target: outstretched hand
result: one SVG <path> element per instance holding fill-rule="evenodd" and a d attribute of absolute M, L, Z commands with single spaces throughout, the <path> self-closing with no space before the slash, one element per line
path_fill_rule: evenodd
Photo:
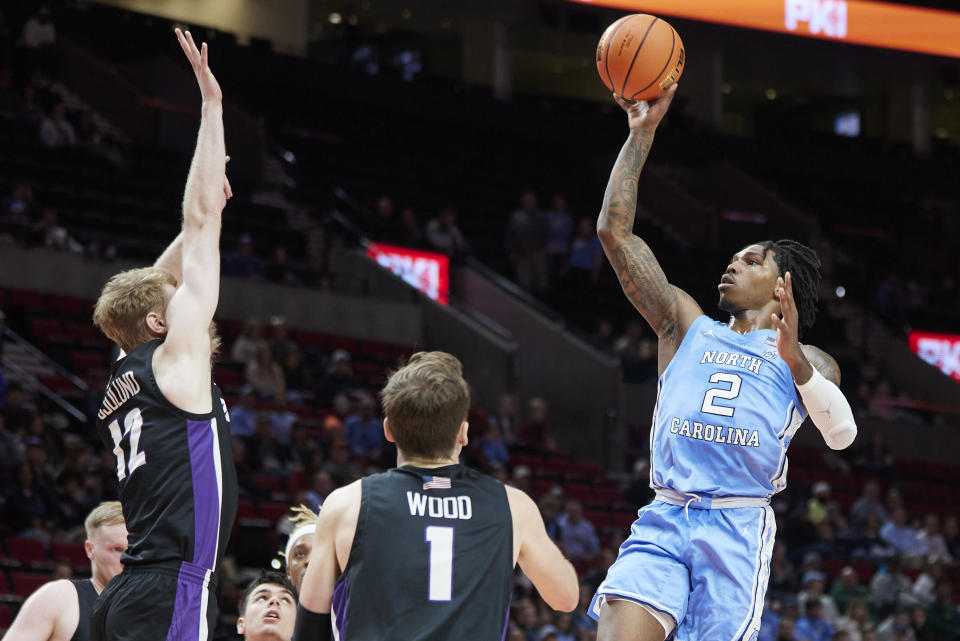
<path fill-rule="evenodd" d="M 224 193 L 226 200 L 232 199 L 233 195 L 232 189 L 228 179 L 224 174 Z M 225 156 L 225 164 L 230 162 L 230 156 Z"/>
<path fill-rule="evenodd" d="M 201 90 L 203 102 L 222 102 L 222 91 L 209 66 L 208 59 L 208 46 L 203 42 L 199 51 L 189 31 L 182 32 L 178 27 L 175 31 L 177 38 L 193 69 Z"/>
<path fill-rule="evenodd" d="M 781 315 L 771 314 L 771 319 L 777 331 L 776 341 L 778 352 L 783 360 L 789 365 L 793 364 L 802 353 L 799 346 L 799 316 L 792 289 L 792 275 L 787 271 L 783 277 L 778 277 L 776 293 L 779 299 L 781 308 Z"/>
<path fill-rule="evenodd" d="M 616 93 L 613 94 L 615 101 L 628 113 L 628 125 L 631 130 L 655 130 L 665 115 L 679 86 L 675 83 L 658 97 L 650 101 L 644 101 L 630 102 L 624 99 Z"/>

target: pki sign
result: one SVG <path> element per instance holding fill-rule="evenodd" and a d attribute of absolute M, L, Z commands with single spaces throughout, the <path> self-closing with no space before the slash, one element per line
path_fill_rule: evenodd
<path fill-rule="evenodd" d="M 960 382 L 960 335 L 931 333 L 929 332 L 911 331 L 908 338 L 910 349 L 926 362 L 938 368 L 945 374 Z"/>
<path fill-rule="evenodd" d="M 371 243 L 367 249 L 367 253 L 382 266 L 388 269 L 408 283 L 421 291 L 434 300 L 446 305 L 449 301 L 449 259 L 446 255 L 389 245 Z"/>

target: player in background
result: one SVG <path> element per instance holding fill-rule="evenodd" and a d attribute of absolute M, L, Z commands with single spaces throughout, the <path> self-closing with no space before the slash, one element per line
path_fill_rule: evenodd
<path fill-rule="evenodd" d="M 189 33 L 176 31 L 177 38 L 194 70 L 202 95 L 201 118 L 197 142 L 185 189 L 182 232 L 154 266 L 120 272 L 106 284 L 94 310 L 94 322 L 126 355 L 113 364 L 106 393 L 97 417 L 100 436 L 116 456 L 120 498 L 129 535 L 129 546 L 123 556 L 124 570 L 100 595 L 91 617 L 91 636 L 97 640 L 208 639 L 216 622 L 215 571 L 224 552 L 236 513 L 237 485 L 226 405 L 211 376 L 211 361 L 218 342 L 212 329 L 219 293 L 221 213 L 231 192 L 225 174 L 222 92 L 209 67 L 207 44 L 198 49 Z"/>
<path fill-rule="evenodd" d="M 70 580 L 63 579 L 46 583 L 30 596 L 22 606 L 6 637 L 20 641 L 90 641 L 90 614 L 97 597 L 112 578 L 122 571 L 121 555 L 127 549 L 127 535 L 120 503 L 116 501 L 102 502 L 85 519 L 86 540 L 84 544 L 85 552 L 91 563 L 91 578 Z"/>
<path fill-rule="evenodd" d="M 235 630 L 247 641 L 291 641 L 295 623 L 298 593 L 288 578 L 279 572 L 264 570 L 250 584 L 244 591 L 239 606 L 239 616 Z"/>
<path fill-rule="evenodd" d="M 528 495 L 458 463 L 461 450 L 467 443 L 469 390 L 457 358 L 442 352 L 420 352 L 390 377 L 383 391 L 385 437 L 398 446 L 397 468 L 367 477 L 330 493 L 320 512 L 309 565 L 304 577 L 294 639 L 301 641 L 336 638 L 352 641 L 409 641 L 415 639 L 469 639 L 473 641 L 500 641 L 505 634 L 515 566 L 517 562 L 549 606 L 570 612 L 577 606 L 579 590 L 575 571 L 548 536 L 536 505 Z"/>
<path fill-rule="evenodd" d="M 286 563 L 286 574 L 296 589 L 301 590 L 304 573 L 308 567 L 318 517 L 316 513 L 303 504 L 291 508 L 293 515 L 289 518 L 294 525 L 294 529 L 289 536 L 284 552 L 284 556 Z"/>
<path fill-rule="evenodd" d="M 639 175 L 651 147 L 654 134 L 675 93 L 676 84 L 655 101 L 630 104 L 614 96 L 627 113 L 630 132 L 611 173 L 597 225 L 599 238 L 628 298 L 658 335 L 658 394 L 650 440 L 651 484 L 657 498 L 640 513 L 591 605 L 591 614 L 599 620 L 598 641 L 661 641 L 675 632 L 681 641 L 753 640 L 759 628 L 776 525 L 769 498 L 786 486 L 786 449 L 807 412 L 831 449 L 846 448 L 857 434 L 850 406 L 837 386 L 841 377 L 835 360 L 817 347 L 799 344 L 799 331 L 813 323 L 820 284 L 820 261 L 813 250 L 790 240 L 747 245 L 732 256 L 719 284 L 719 308 L 730 315 L 727 324 L 710 320 L 692 298 L 669 282 L 647 244 L 633 233 Z"/>

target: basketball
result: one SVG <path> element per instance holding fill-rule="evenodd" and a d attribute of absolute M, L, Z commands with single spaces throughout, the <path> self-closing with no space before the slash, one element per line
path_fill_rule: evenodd
<path fill-rule="evenodd" d="M 685 54 L 681 38 L 668 22 L 648 14 L 632 14 L 619 19 L 608 27 L 598 43 L 596 58 L 599 75 L 608 89 L 629 101 L 650 100 L 659 95 L 680 78 L 684 66 Z"/>

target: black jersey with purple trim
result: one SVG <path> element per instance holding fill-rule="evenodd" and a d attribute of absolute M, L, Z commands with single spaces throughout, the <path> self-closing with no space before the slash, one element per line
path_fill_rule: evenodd
<path fill-rule="evenodd" d="M 335 586 L 332 605 L 333 623 L 338 641 L 433 641 L 452 638 L 474 641 L 501 641 L 505 636 L 513 579 L 513 523 L 505 488 L 500 482 L 465 466 L 454 465 L 438 468 L 401 467 L 363 478 L 360 512 L 347 566 Z"/>
<path fill-rule="evenodd" d="M 162 342 L 154 339 L 113 364 L 104 399 L 98 412 L 97 429 L 104 443 L 115 455 L 120 499 L 128 533 L 128 548 L 121 557 L 125 566 L 170 561 L 185 561 L 209 571 L 215 570 L 225 550 L 236 513 L 238 488 L 231 442 L 228 410 L 219 388 L 212 384 L 212 412 L 196 415 L 179 409 L 162 395 L 155 378 L 152 363 L 154 352 Z"/>

